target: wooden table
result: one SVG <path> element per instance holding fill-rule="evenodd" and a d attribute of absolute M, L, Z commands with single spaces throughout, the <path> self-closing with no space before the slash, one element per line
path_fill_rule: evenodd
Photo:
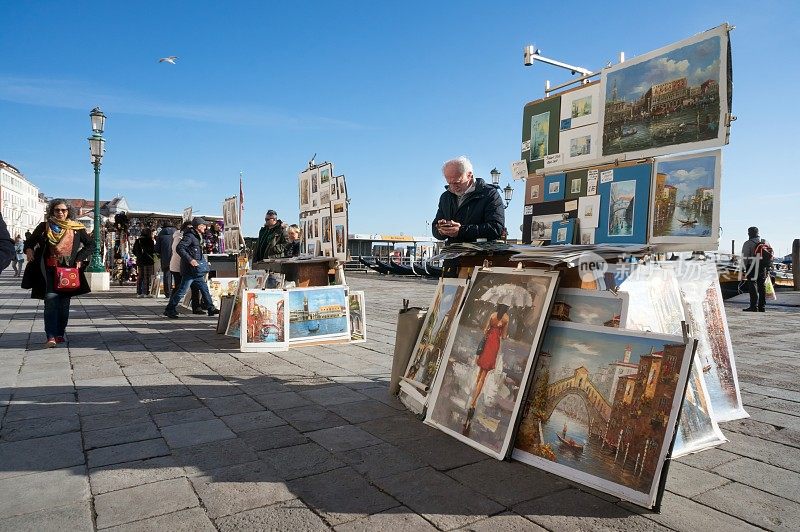
<path fill-rule="evenodd" d="M 343 269 L 337 269 L 338 262 L 335 258 L 325 257 L 320 257 L 309 259 L 288 258 L 284 259 L 270 259 L 254 263 L 252 269 L 271 271 L 284 274 L 286 281 L 294 281 L 298 287 L 321 286 L 329 286 L 331 276 L 336 276 L 336 284 L 345 284 Z"/>

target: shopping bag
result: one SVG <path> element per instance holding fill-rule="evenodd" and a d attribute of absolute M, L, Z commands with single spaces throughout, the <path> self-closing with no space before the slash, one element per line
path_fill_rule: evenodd
<path fill-rule="evenodd" d="M 769 275 L 766 275 L 765 284 L 765 291 L 766 299 L 777 300 L 777 296 L 775 291 L 774 286 Z"/>

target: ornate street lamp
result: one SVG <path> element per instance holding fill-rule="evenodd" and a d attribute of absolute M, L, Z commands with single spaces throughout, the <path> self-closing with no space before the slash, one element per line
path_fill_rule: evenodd
<path fill-rule="evenodd" d="M 492 184 L 497 187 L 499 187 L 501 173 L 495 168 L 493 168 L 490 173 L 491 177 Z"/>
<path fill-rule="evenodd" d="M 507 184 L 507 186 L 503 189 L 504 193 L 505 204 L 505 208 L 507 208 L 512 198 L 513 192 L 513 188 L 509 185 L 511 184 Z"/>
<path fill-rule="evenodd" d="M 95 245 L 90 264 L 87 269 L 88 272 L 97 273 L 102 273 L 106 271 L 101 258 L 100 219 L 100 193 L 99 182 L 101 161 L 105 151 L 105 140 L 102 136 L 106 118 L 98 106 L 90 112 L 92 132 L 92 136 L 88 138 L 89 142 L 91 162 L 94 168 L 95 183 L 94 204 L 94 216 L 93 233 Z"/>

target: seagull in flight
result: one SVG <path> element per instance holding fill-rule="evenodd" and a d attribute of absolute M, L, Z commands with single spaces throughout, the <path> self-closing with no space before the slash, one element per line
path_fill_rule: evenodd
<path fill-rule="evenodd" d="M 176 60 L 179 58 L 176 56 L 170 56 L 162 58 L 158 59 L 159 64 L 164 62 L 172 64 L 176 64 Z"/>

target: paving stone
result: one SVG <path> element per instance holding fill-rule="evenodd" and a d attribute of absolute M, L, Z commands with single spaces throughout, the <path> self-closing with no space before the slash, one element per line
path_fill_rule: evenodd
<path fill-rule="evenodd" d="M 262 458 L 273 465 L 283 479 L 289 480 L 317 474 L 342 467 L 346 465 L 330 453 L 315 443 L 300 445 L 275 449 L 259 453 Z"/>
<path fill-rule="evenodd" d="M 331 530 L 320 517 L 298 499 L 263 508 L 245 511 L 234 515 L 216 520 L 216 525 L 221 532 L 231 532 L 245 530 L 274 531 L 292 530 L 292 532 L 319 532 Z"/>
<path fill-rule="evenodd" d="M 800 473 L 776 467 L 748 458 L 742 458 L 714 468 L 714 472 L 722 476 L 761 490 L 800 503 Z"/>
<path fill-rule="evenodd" d="M 248 412 L 263 411 L 264 407 L 245 394 L 204 399 L 206 406 L 212 410 L 217 416 L 224 416 Z"/>
<path fill-rule="evenodd" d="M 335 385 L 318 389 L 301 391 L 300 395 L 312 401 L 321 405 L 326 406 L 362 401 L 365 399 L 364 395 L 354 391 L 342 385 Z"/>
<path fill-rule="evenodd" d="M 661 525 L 627 510 L 613 503 L 576 489 L 569 489 L 521 503 L 512 508 L 515 512 L 549 530 L 579 530 L 583 531 L 606 530 L 668 530 Z"/>
<path fill-rule="evenodd" d="M 105 447 L 88 451 L 87 454 L 89 467 L 94 468 L 112 464 L 128 462 L 167 455 L 171 452 L 162 438 L 129 443 L 109 447 Z"/>
<path fill-rule="evenodd" d="M 274 468 L 266 463 L 259 461 L 211 471 L 207 476 L 192 477 L 191 481 L 208 514 L 212 519 L 238 513 L 242 511 L 274 504 L 278 502 L 291 500 L 297 497 L 287 487 Z"/>
<path fill-rule="evenodd" d="M 149 421 L 148 411 L 143 407 L 106 414 L 101 414 L 81 417 L 81 424 L 84 431 L 93 431 L 129 425 Z"/>
<path fill-rule="evenodd" d="M 393 416 L 397 414 L 396 410 L 382 403 L 369 399 L 368 400 L 352 402 L 328 406 L 328 409 L 345 419 L 351 423 L 360 423 L 376 419 Z"/>
<path fill-rule="evenodd" d="M 728 433 L 729 443 L 725 445 L 727 451 L 744 456 L 757 457 L 759 460 L 775 466 L 791 470 L 796 472 L 800 472 L 800 449 L 795 448 L 736 433 Z"/>
<path fill-rule="evenodd" d="M 375 480 L 376 485 L 441 529 L 448 530 L 463 526 L 503 511 L 504 507 L 429 467 Z"/>
<path fill-rule="evenodd" d="M 90 470 L 91 488 L 94 495 L 149 483 L 181 477 L 184 473 L 183 469 L 179 467 L 171 456 L 163 456 L 154 458 L 104 466 Z"/>
<path fill-rule="evenodd" d="M 395 532 L 417 532 L 436 531 L 437 529 L 424 519 L 406 507 L 402 506 L 394 508 L 334 527 L 337 532 L 369 532 L 377 530 L 383 530 Z"/>
<path fill-rule="evenodd" d="M 18 441 L 27 439 L 36 438 L 73 432 L 80 430 L 80 423 L 77 414 L 73 414 L 65 417 L 50 417 L 27 419 L 3 423 L 0 433 L 0 441 Z"/>
<path fill-rule="evenodd" d="M 559 478 L 527 465 L 519 462 L 511 462 L 490 459 L 461 467 L 447 472 L 448 475 L 466 486 L 508 507 L 518 503 L 565 489 L 569 487 L 567 483 Z"/>
<path fill-rule="evenodd" d="M 712 448 L 698 453 L 686 455 L 682 457 L 675 459 L 674 462 L 681 463 L 696 468 L 710 471 L 722 464 L 738 459 L 741 456 L 718 448 Z"/>
<path fill-rule="evenodd" d="M 350 425 L 345 425 L 306 433 L 306 436 L 320 445 L 330 451 L 345 451 L 379 444 L 384 442 L 361 428 Z"/>
<path fill-rule="evenodd" d="M 299 445 L 308 442 L 308 438 L 298 431 L 293 427 L 289 425 L 281 425 L 281 426 L 257 429 L 238 433 L 239 437 L 252 448 L 257 451 L 262 451 L 279 448 Z"/>
<path fill-rule="evenodd" d="M 78 406 L 72 393 L 65 393 L 33 398 L 14 400 L 8 405 L 6 414 L 4 418 L 4 422 L 18 421 L 26 419 L 31 419 L 49 417 L 59 417 L 63 418 L 75 415 L 78 411 Z"/>
<path fill-rule="evenodd" d="M 426 465 L 398 448 L 388 443 L 382 443 L 377 445 L 335 453 L 336 457 L 341 459 L 354 469 L 371 480 L 394 475 L 403 472 L 421 468 Z"/>
<path fill-rule="evenodd" d="M 721 487 L 702 494 L 694 499 L 699 502 L 758 526 L 772 530 L 800 530 L 800 505 L 796 503 L 738 483 L 731 483 Z"/>
<path fill-rule="evenodd" d="M 191 476 L 204 475 L 213 470 L 229 466 L 256 461 L 258 457 L 241 439 L 235 438 L 196 446 L 179 448 L 174 451 L 173 455 L 177 463 L 184 468 L 186 474 Z"/>
<path fill-rule="evenodd" d="M 153 422 L 148 420 L 147 422 L 92 431 L 84 431 L 83 435 L 84 439 L 84 447 L 86 450 L 157 438 L 161 435 Z"/>
<path fill-rule="evenodd" d="M 211 522 L 202 508 L 191 508 L 176 512 L 109 528 L 104 530 L 110 532 L 162 532 L 166 531 L 173 532 L 214 532 L 216 529 Z"/>
<path fill-rule="evenodd" d="M 741 520 L 689 499 L 670 492 L 665 492 L 660 513 L 651 512 L 640 507 L 624 502 L 619 504 L 627 509 L 640 514 L 649 519 L 674 530 L 686 531 L 703 530 L 732 530 L 745 532 L 761 530 Z"/>
<path fill-rule="evenodd" d="M 161 429 L 161 433 L 169 446 L 173 448 L 187 447 L 222 440 L 235 438 L 237 436 L 219 419 L 212 419 L 210 420 L 198 421 L 167 426 Z"/>
<path fill-rule="evenodd" d="M 289 488 L 296 493 L 313 509 L 321 515 L 329 524 L 336 525 L 370 515 L 399 505 L 396 500 L 378 490 L 352 469 L 346 467 L 341 469 L 299 479 L 289 482 Z"/>
<path fill-rule="evenodd" d="M 360 391 L 359 393 L 365 395 L 399 411 L 406 411 L 404 406 L 396 397 L 388 395 L 388 386 L 384 387 L 367 388 Z"/>
<path fill-rule="evenodd" d="M 209 409 L 205 407 L 174 411 L 153 415 L 153 419 L 160 428 L 178 424 L 215 419 L 216 415 Z"/>
<path fill-rule="evenodd" d="M 268 428 L 286 424 L 284 420 L 272 412 L 262 409 L 261 411 L 241 413 L 221 417 L 222 421 L 235 432 L 239 433 L 252 430 L 264 428 Z"/>
<path fill-rule="evenodd" d="M 105 528 L 148 518 L 198 506 L 199 502 L 187 479 L 183 478 L 177 478 L 129 488 L 98 495 L 95 498 L 95 510 L 97 514 L 97 528 Z"/>
<path fill-rule="evenodd" d="M 115 414 L 125 410 L 141 410 L 141 404 L 137 396 L 126 394 L 104 400 L 89 402 L 80 402 L 78 405 L 78 411 L 81 416 L 94 416 L 104 414 Z"/>
<path fill-rule="evenodd" d="M 289 391 L 287 387 L 278 381 L 270 379 L 269 377 L 260 376 L 255 378 L 241 379 L 234 380 L 234 383 L 241 391 L 251 396 L 255 396 L 285 392 Z"/>
<path fill-rule="evenodd" d="M 460 531 L 471 532 L 526 532 L 530 531 L 535 532 L 545 532 L 547 529 L 541 527 L 519 515 L 512 512 L 504 512 L 504 513 L 473 523 L 459 529 Z"/>
<path fill-rule="evenodd" d="M 49 508 L 26 514 L 0 520 L 0 531 L 27 532 L 63 532 L 67 529 L 71 532 L 90 532 L 94 530 L 92 519 L 92 509 L 89 501 L 84 501 L 56 508 Z"/>
<path fill-rule="evenodd" d="M 320 406 L 308 406 L 278 411 L 277 414 L 300 431 L 304 432 L 337 426 L 348 425 L 347 421 L 324 408 Z"/>
<path fill-rule="evenodd" d="M 314 404 L 294 391 L 285 391 L 281 392 L 255 395 L 254 399 L 261 404 L 271 410 L 276 411 L 294 408 L 302 406 L 308 406 Z"/>
<path fill-rule="evenodd" d="M 484 460 L 486 455 L 439 431 L 435 431 L 416 439 L 403 440 L 396 445 L 423 462 L 430 465 L 438 470 L 443 471 Z"/>
<path fill-rule="evenodd" d="M 88 483 L 84 467 L 75 467 L 32 474 L 0 480 L 0 517 L 10 517 L 73 504 L 88 500 L 90 496 Z"/>
<path fill-rule="evenodd" d="M 358 426 L 378 437 L 393 444 L 398 444 L 410 439 L 420 438 L 438 431 L 430 426 L 421 423 L 409 414 L 404 414 L 376 419 L 359 424 Z"/>
<path fill-rule="evenodd" d="M 716 469 L 710 472 L 688 466 L 679 462 L 674 462 L 670 464 L 666 487 L 670 491 L 688 498 L 692 498 L 699 494 L 726 484 L 730 481 L 723 475 L 718 474 Z M 735 460 L 729 463 L 735 463 Z"/>
<path fill-rule="evenodd" d="M 143 403 L 151 414 L 155 415 L 168 412 L 187 410 L 205 407 L 200 400 L 192 396 L 181 396 L 179 397 L 169 397 L 145 400 Z"/>
<path fill-rule="evenodd" d="M 0 479 L 8 478 L 37 472 L 53 470 L 83 464 L 84 458 L 80 433 L 75 432 L 66 434 L 10 442 L 0 443 Z"/>

